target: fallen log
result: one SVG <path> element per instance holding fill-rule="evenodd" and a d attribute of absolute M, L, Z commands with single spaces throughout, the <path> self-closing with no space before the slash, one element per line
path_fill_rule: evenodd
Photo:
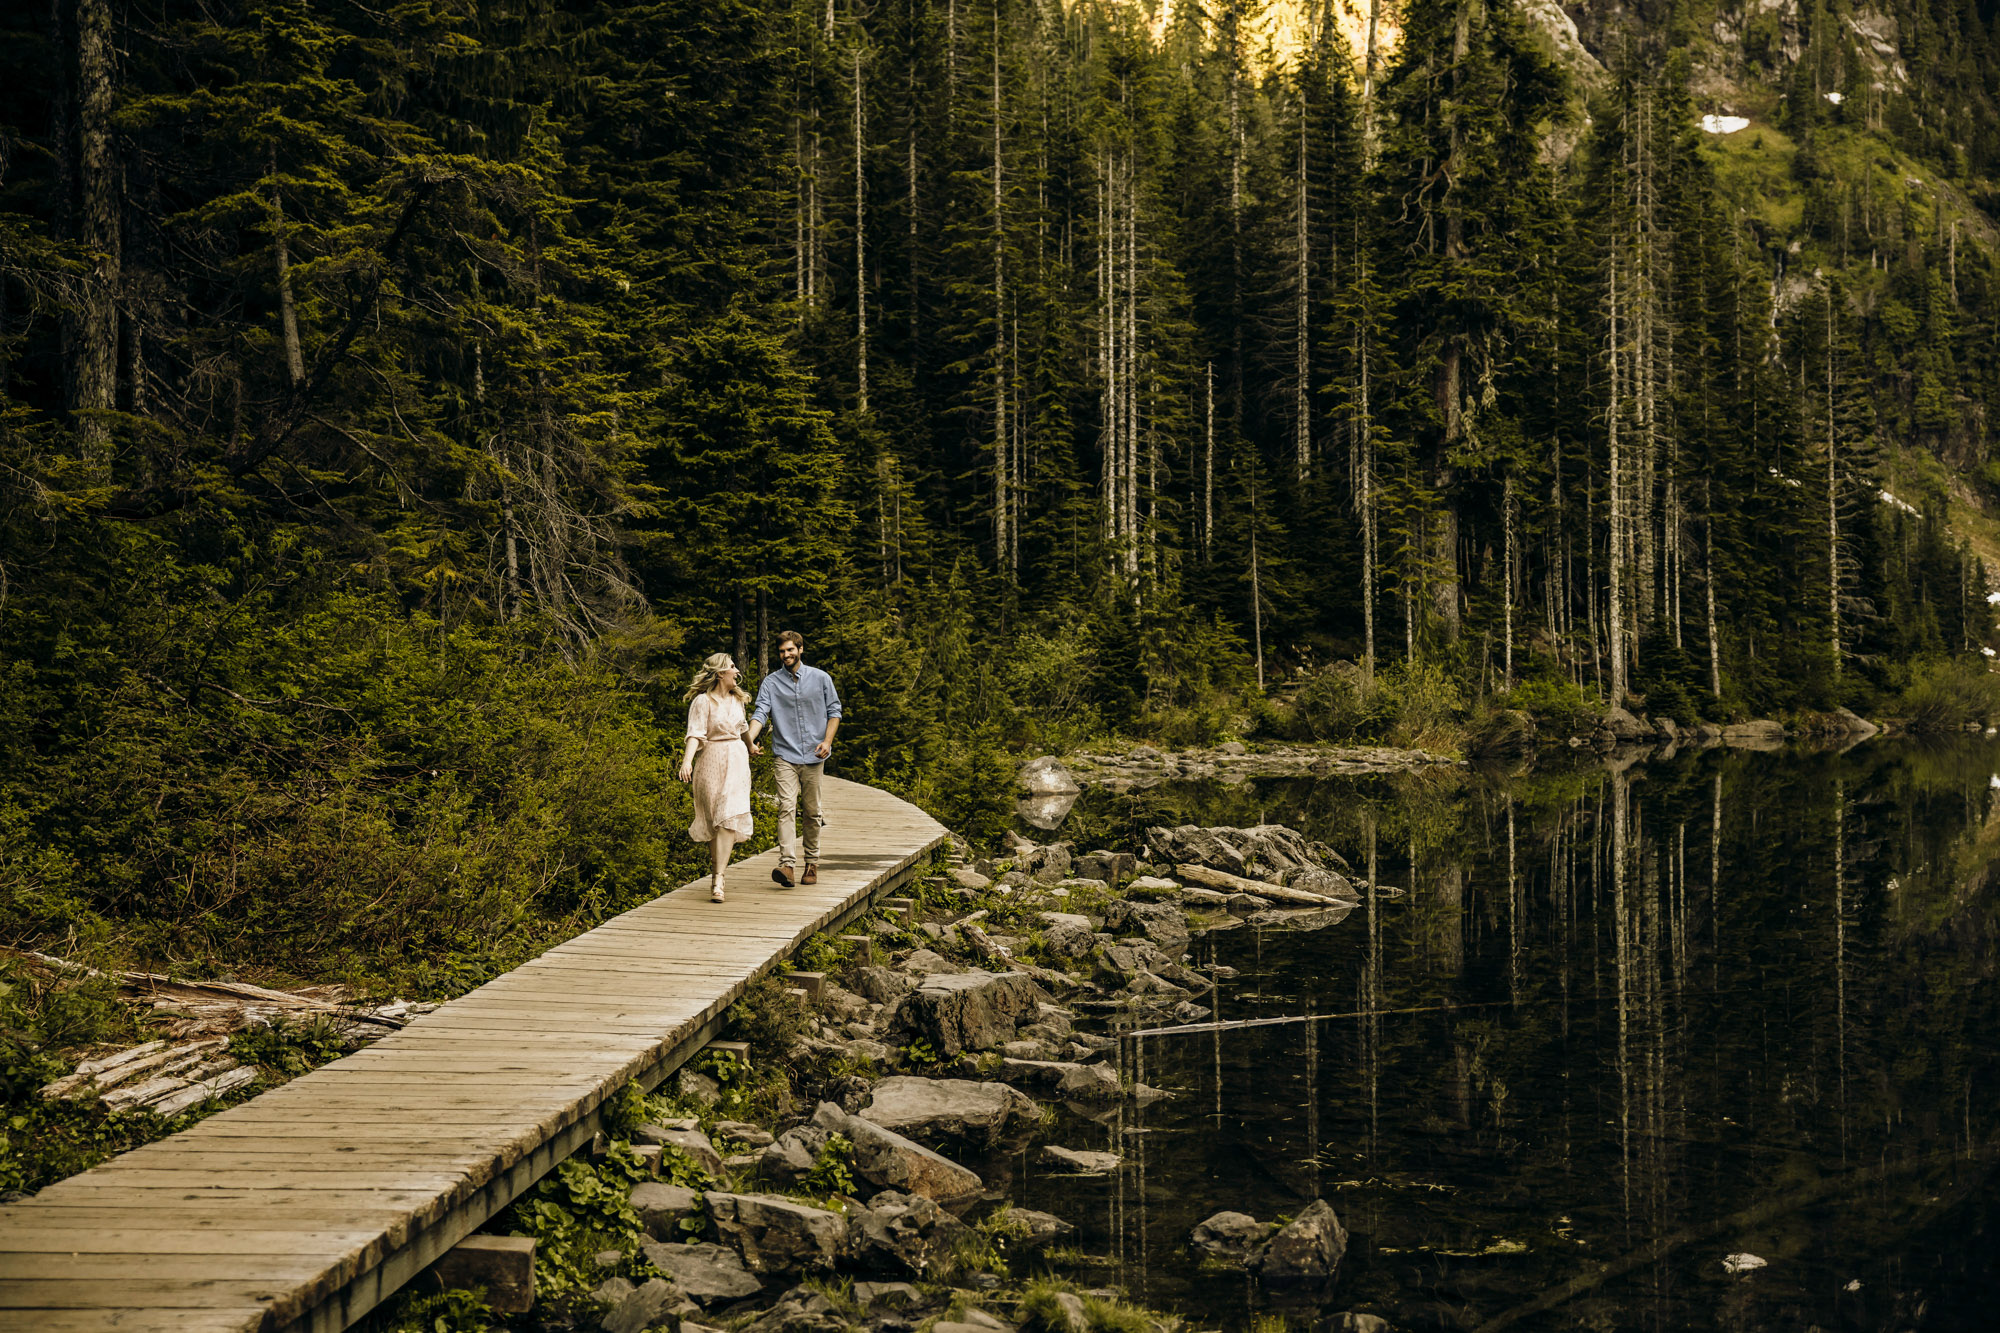
<path fill-rule="evenodd" d="M 377 1011 L 359 1009 L 314 996 L 271 989 L 246 983 L 218 981 L 177 981 L 163 974 L 127 971 L 104 972 L 90 966 L 36 951 L 0 947 L 0 954 L 16 957 L 53 972 L 93 977 L 109 976 L 126 992 L 152 997 L 156 1008 L 170 1008 L 176 1004 L 222 1003 L 242 1007 L 246 1002 L 291 1011 L 303 1011 L 391 1029 L 406 1027 L 409 1019 Z"/>
<path fill-rule="evenodd" d="M 1177 876 L 1202 886 L 1227 892 L 1250 894 L 1276 902 L 1284 902 L 1309 906 L 1354 908 L 1360 906 L 1356 901 L 1322 895 L 1246 878 L 1196 865 L 1179 865 L 1175 867 Z"/>

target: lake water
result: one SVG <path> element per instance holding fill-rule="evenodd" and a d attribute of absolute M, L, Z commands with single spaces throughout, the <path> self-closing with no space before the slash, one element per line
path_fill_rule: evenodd
<path fill-rule="evenodd" d="M 2000 845 L 2000 746 L 1877 740 L 1843 753 L 1698 751 L 1632 768 L 1508 777 L 1456 771 L 1384 779 L 1177 783 L 1127 795 L 1090 792 L 1060 834 L 1082 847 L 1140 848 L 1148 824 L 1289 824 L 1331 845 L 1399 896 L 1378 896 L 1337 924 L 1312 932 L 1239 926 L 1201 939 L 1195 957 L 1240 970 L 1219 988 L 1219 1018 L 1310 1021 L 1136 1039 L 1126 1049 L 1140 1078 L 1175 1095 L 1100 1123 L 1067 1113 L 1045 1139 L 1127 1155 L 1111 1177 L 1058 1176 L 1024 1151 L 1002 1171 L 1016 1200 L 1080 1224 L 1066 1273 L 1192 1317 L 1191 1327 L 1243 1329 L 1274 1313 L 1301 1329 L 1347 1308 L 1380 1312 L 1401 1329 L 1987 1329 L 2000 1327 L 2000 1213 L 1993 1172 L 2000 1139 L 2000 1020 L 1994 880 Z M 1185 1243 L 1196 1222 L 1226 1208 L 1271 1221 L 1328 1199 L 1351 1234 L 1334 1288 L 1279 1298 L 1238 1273 L 1202 1267 Z M 1742 1253 L 1766 1265 L 1732 1277 L 1724 1258 Z"/>

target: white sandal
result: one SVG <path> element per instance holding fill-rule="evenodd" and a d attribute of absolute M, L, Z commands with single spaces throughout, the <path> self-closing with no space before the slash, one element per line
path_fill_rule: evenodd
<path fill-rule="evenodd" d="M 723 881 L 716 877 L 712 882 L 710 901 L 714 903 L 722 903 L 726 901 Z"/>

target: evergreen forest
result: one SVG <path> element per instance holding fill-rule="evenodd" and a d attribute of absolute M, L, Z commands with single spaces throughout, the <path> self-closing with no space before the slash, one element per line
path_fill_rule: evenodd
<path fill-rule="evenodd" d="M 766 671 L 776 631 L 797 628 L 848 699 L 838 770 L 909 795 L 970 836 L 993 835 L 1011 812 L 1014 758 L 1118 735 L 1173 746 L 1236 738 L 1460 746 L 1501 709 L 1537 717 L 1551 737 L 1615 705 L 1684 723 L 1853 709 L 1959 725 L 1990 712 L 1988 562 L 2000 549 L 1991 405 L 2000 404 L 2000 18 L 1984 0 L 1546 6 L 1485 0 L 1142 6 L 1096 0 L 54 0 L 0 11 L 0 913 L 8 940 L 200 967 L 231 961 L 450 993 L 700 870 L 673 764 L 691 667 L 718 649 Z"/>

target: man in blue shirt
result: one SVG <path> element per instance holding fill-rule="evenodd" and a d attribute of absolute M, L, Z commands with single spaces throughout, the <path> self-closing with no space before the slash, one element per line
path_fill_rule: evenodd
<path fill-rule="evenodd" d="M 782 887 L 816 883 L 820 831 L 822 827 L 821 778 L 841 720 L 843 705 L 828 673 L 802 663 L 804 636 L 793 630 L 779 634 L 780 668 L 761 681 L 748 731 L 748 740 L 754 745 L 766 725 L 770 725 L 780 807 L 778 834 L 781 863 L 771 874 Z M 798 875 L 799 858 L 797 814 L 802 797 L 806 816 L 803 875 Z"/>

